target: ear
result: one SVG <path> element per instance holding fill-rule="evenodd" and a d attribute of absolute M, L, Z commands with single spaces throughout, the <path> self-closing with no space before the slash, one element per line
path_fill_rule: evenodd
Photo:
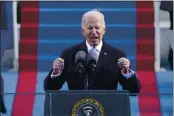
<path fill-rule="evenodd" d="M 84 36 L 84 28 L 82 26 L 81 31 Z"/>
<path fill-rule="evenodd" d="M 104 35 L 106 31 L 106 27 L 102 28 L 104 29 L 103 35 Z"/>

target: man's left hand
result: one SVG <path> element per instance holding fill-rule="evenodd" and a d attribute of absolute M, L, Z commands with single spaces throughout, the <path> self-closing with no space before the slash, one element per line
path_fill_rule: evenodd
<path fill-rule="evenodd" d="M 118 59 L 118 65 L 121 70 L 122 73 L 125 74 L 129 73 L 130 71 L 130 67 L 129 69 L 130 65 L 130 61 L 126 58 L 123 57 L 123 58 Z"/>

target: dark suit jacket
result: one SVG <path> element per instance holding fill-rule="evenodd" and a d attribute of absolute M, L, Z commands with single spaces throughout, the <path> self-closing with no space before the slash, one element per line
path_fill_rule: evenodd
<path fill-rule="evenodd" d="M 116 90 L 117 88 L 118 82 L 122 85 L 123 89 L 128 90 L 133 93 L 137 93 L 139 92 L 141 88 L 140 83 L 136 76 L 136 75 L 128 79 L 122 76 L 122 75 L 118 66 L 117 65 L 117 60 L 122 57 L 126 57 L 125 53 L 115 48 L 110 46 L 104 42 L 103 43 L 103 44 L 98 61 L 95 75 L 89 79 L 89 88 L 87 89 L 94 90 Z M 87 49 L 86 44 L 85 42 L 82 43 L 67 49 L 63 51 L 62 55 L 61 56 L 64 60 L 65 62 L 64 69 L 62 73 L 59 77 L 52 79 L 50 77 L 52 70 L 50 72 L 47 76 L 44 81 L 44 87 L 45 91 L 48 90 L 60 90 L 65 81 L 67 82 L 69 90 L 83 90 L 85 89 L 84 78 L 80 77 L 76 71 L 75 58 L 76 53 L 79 51 L 83 51 L 87 53 Z"/>
<path fill-rule="evenodd" d="M 5 4 L 3 1 L 0 1 L 0 30 L 4 30 L 8 29 L 7 20 L 7 14 Z"/>
<path fill-rule="evenodd" d="M 20 24 L 21 24 L 21 1 L 18 1 L 17 4 L 17 23 Z"/>
<path fill-rule="evenodd" d="M 170 12 L 169 13 L 171 26 L 170 27 L 171 30 L 173 30 L 173 1 L 161 1 L 160 8 L 162 10 Z"/>
<path fill-rule="evenodd" d="M 0 112 L 5 113 L 6 113 L 6 109 L 4 104 L 3 95 L 2 96 L 3 90 L 3 80 L 0 74 Z"/>
<path fill-rule="evenodd" d="M 161 1 L 160 8 L 161 10 L 170 11 L 168 12 L 173 12 L 173 1 Z"/>

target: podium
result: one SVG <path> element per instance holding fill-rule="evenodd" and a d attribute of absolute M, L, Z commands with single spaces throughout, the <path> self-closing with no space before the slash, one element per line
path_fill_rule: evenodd
<path fill-rule="evenodd" d="M 58 90 L 60 91 L 47 91 L 46 93 L 44 107 L 44 116 L 131 116 L 130 105 L 129 95 L 128 91 L 124 90 L 123 91 L 113 90 L 72 90 L 64 91 Z"/>

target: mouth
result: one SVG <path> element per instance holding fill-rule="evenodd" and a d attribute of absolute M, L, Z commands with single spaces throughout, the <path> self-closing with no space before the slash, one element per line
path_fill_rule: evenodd
<path fill-rule="evenodd" d="M 98 40 L 98 37 L 92 37 L 89 39 L 94 40 Z"/>

